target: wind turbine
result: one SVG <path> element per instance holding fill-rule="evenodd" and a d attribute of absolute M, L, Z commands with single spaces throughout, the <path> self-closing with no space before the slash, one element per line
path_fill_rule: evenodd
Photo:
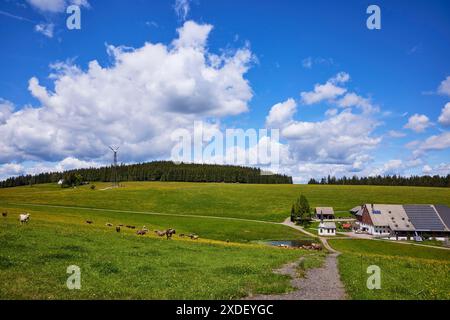
<path fill-rule="evenodd" d="M 112 146 L 109 146 L 114 155 L 113 170 L 113 185 L 116 186 L 118 185 L 117 178 L 117 153 L 120 147 L 116 147 L 116 148 Z"/>

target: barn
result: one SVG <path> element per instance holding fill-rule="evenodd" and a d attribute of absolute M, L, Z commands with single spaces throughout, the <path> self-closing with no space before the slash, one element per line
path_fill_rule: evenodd
<path fill-rule="evenodd" d="M 330 220 L 335 218 L 335 214 L 333 208 L 331 207 L 316 207 L 315 210 L 315 214 L 317 219 L 322 220 Z"/>

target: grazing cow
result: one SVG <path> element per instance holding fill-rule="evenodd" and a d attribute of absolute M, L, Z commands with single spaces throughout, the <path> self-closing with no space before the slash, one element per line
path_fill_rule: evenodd
<path fill-rule="evenodd" d="M 196 240 L 200 237 L 198 235 L 194 234 L 189 234 L 191 235 L 187 236 L 193 240 Z"/>
<path fill-rule="evenodd" d="M 170 229 L 166 230 L 166 235 L 167 239 L 173 238 L 172 237 L 172 235 L 176 234 L 176 230 L 174 229 Z"/>
<path fill-rule="evenodd" d="M 28 223 L 30 219 L 30 214 L 28 213 L 24 214 L 20 214 L 19 219 L 21 223 L 21 224 Z"/>
<path fill-rule="evenodd" d="M 138 235 L 142 236 L 147 234 L 147 231 L 143 230 L 139 230 L 135 233 Z"/>
<path fill-rule="evenodd" d="M 87 220 L 86 223 L 89 224 L 93 224 L 93 221 Z"/>
<path fill-rule="evenodd" d="M 166 231 L 162 231 L 157 230 L 153 231 L 159 236 L 162 237 L 166 235 Z"/>
<path fill-rule="evenodd" d="M 135 229 L 136 227 L 135 226 L 127 225 L 126 227 L 130 229 Z"/>
<path fill-rule="evenodd" d="M 7 217 L 8 213 L 7 212 L 3 212 L 2 215 L 3 217 Z"/>
<path fill-rule="evenodd" d="M 110 223 L 109 223 L 104 224 L 108 227 L 112 227 L 113 225 Z"/>
<path fill-rule="evenodd" d="M 116 232 L 120 232 L 121 230 L 120 226 L 116 226 Z"/>

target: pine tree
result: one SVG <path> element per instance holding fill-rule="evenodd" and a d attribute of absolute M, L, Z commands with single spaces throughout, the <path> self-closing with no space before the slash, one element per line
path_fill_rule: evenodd
<path fill-rule="evenodd" d="M 294 203 L 291 208 L 291 222 L 295 222 L 297 219 L 297 217 L 295 205 Z"/>

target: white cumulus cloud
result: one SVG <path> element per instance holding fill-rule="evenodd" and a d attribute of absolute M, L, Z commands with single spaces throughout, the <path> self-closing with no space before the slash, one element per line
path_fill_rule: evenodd
<path fill-rule="evenodd" d="M 404 168 L 404 164 L 402 160 L 398 159 L 393 159 L 388 161 L 381 166 L 376 168 L 369 174 L 370 176 L 387 175 L 397 175 L 402 174 L 402 172 Z"/>
<path fill-rule="evenodd" d="M 360 108 L 365 112 L 379 111 L 379 108 L 373 105 L 369 99 L 360 96 L 355 93 L 351 92 L 350 93 L 346 93 L 342 98 L 337 101 L 337 105 L 344 108 L 352 107 L 356 107 Z"/>
<path fill-rule="evenodd" d="M 414 150 L 413 155 L 420 156 L 429 151 L 437 151 L 444 150 L 450 148 L 450 132 L 444 132 L 437 135 L 433 135 L 429 137 L 423 141 L 413 141 L 406 146 Z"/>
<path fill-rule="evenodd" d="M 297 104 L 294 99 L 289 99 L 284 102 L 276 104 L 272 107 L 266 119 L 266 125 L 269 127 L 275 127 L 284 126 L 293 120 L 291 119 L 296 111 Z"/>
<path fill-rule="evenodd" d="M 190 9 L 190 0 L 176 0 L 174 6 L 175 11 L 179 19 L 185 21 L 189 13 Z"/>
<path fill-rule="evenodd" d="M 444 125 L 445 126 L 450 126 L 450 102 L 445 105 L 445 106 L 442 110 L 441 114 L 438 120 L 440 124 Z"/>
<path fill-rule="evenodd" d="M 169 45 L 158 43 L 147 43 L 138 49 L 108 46 L 108 50 L 113 60 L 112 66 L 103 67 L 95 60 L 90 62 L 87 70 L 65 63 L 54 63 L 51 77 L 54 81 L 53 91 L 42 86 L 37 78 L 32 77 L 29 82 L 29 91 L 41 104 L 37 107 L 27 107 L 6 116 L 8 120 L 0 122 L 0 163 L 28 161 L 48 161 L 55 162 L 71 157 L 84 161 L 89 160 L 101 161 L 110 158 L 108 145 L 119 145 L 121 161 L 141 161 L 168 157 L 174 143 L 170 136 L 177 128 L 192 128 L 193 121 L 237 115 L 248 111 L 248 103 L 252 97 L 252 91 L 248 82 L 244 77 L 254 58 L 247 46 L 232 53 L 212 54 L 205 49 L 211 26 L 188 21 L 178 30 L 179 36 Z"/>
<path fill-rule="evenodd" d="M 14 105 L 11 102 L 0 98 L 0 125 L 6 123 L 6 122 L 10 117 L 13 113 L 14 109 Z"/>
<path fill-rule="evenodd" d="M 43 12 L 59 13 L 65 11 L 66 7 L 71 4 L 80 5 L 78 6 L 88 7 L 90 6 L 88 1 L 86 0 L 27 0 L 27 2 L 35 8 Z"/>
<path fill-rule="evenodd" d="M 49 38 L 53 38 L 54 30 L 54 24 L 52 23 L 42 23 L 35 26 L 35 31 L 42 34 L 47 37 Z"/>
<path fill-rule="evenodd" d="M 403 127 L 412 130 L 418 133 L 424 132 L 427 128 L 431 125 L 430 120 L 426 115 L 415 114 L 409 118 L 408 123 Z"/>
<path fill-rule="evenodd" d="M 13 163 L 8 163 L 0 165 L 0 181 L 8 178 L 13 176 L 17 176 L 22 174 L 24 173 L 24 169 L 22 165 L 21 164 Z"/>
<path fill-rule="evenodd" d="M 339 85 L 344 84 L 350 80 L 350 75 L 344 72 L 340 72 L 335 76 L 329 79 L 326 83 L 322 84 L 316 84 L 313 91 L 305 91 L 300 93 L 303 104 L 310 105 L 324 101 L 331 101 L 347 92 L 347 89 Z"/>
<path fill-rule="evenodd" d="M 444 95 L 450 96 L 450 76 L 449 76 L 444 80 L 442 81 L 438 89 L 438 93 Z"/>

